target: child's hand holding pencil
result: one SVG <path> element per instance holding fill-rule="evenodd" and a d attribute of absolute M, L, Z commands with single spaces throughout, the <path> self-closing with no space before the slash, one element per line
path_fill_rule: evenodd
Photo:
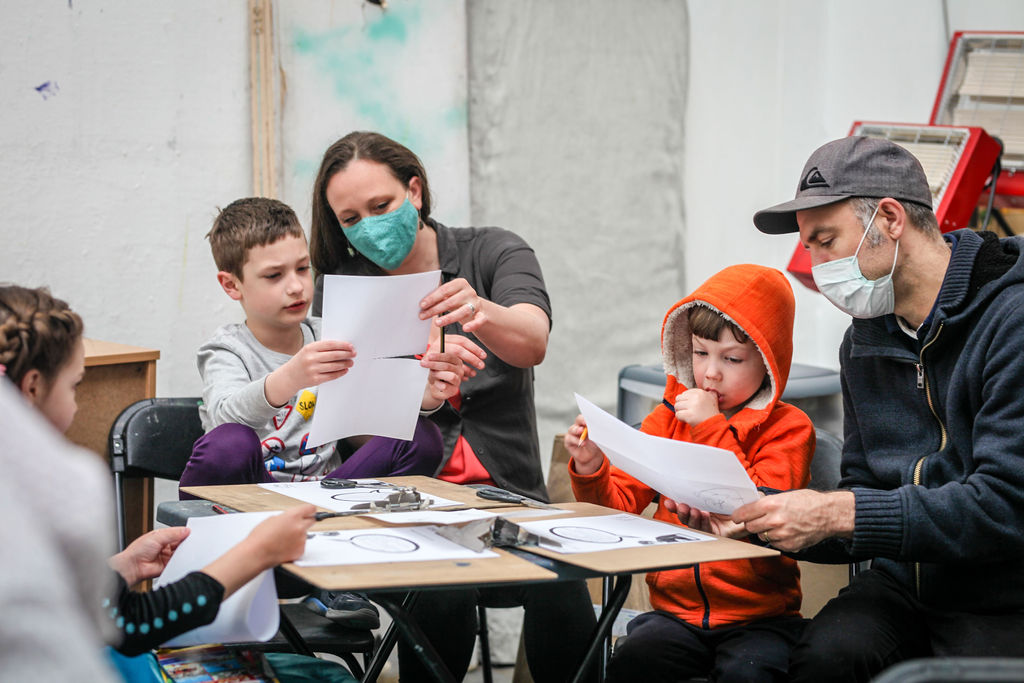
<path fill-rule="evenodd" d="M 605 456 L 598 447 L 587 439 L 588 431 L 586 423 L 582 415 L 578 415 L 573 425 L 568 429 L 564 438 L 564 445 L 572 457 L 571 467 L 578 474 L 585 475 L 592 474 L 602 467 Z"/>

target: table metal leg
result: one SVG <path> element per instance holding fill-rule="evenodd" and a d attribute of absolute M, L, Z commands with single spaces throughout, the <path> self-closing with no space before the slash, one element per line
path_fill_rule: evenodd
<path fill-rule="evenodd" d="M 440 683 L 456 683 L 454 678 L 441 659 L 422 630 L 407 611 L 411 606 L 412 601 L 408 595 L 401 605 L 387 597 L 375 596 L 374 599 L 389 612 L 393 619 L 392 626 L 396 628 L 413 648 L 417 655 L 433 678 Z M 369 677 L 368 671 L 367 680 L 376 680 Z"/>
<path fill-rule="evenodd" d="M 388 605 L 394 603 L 376 594 L 372 599 L 382 605 L 392 617 L 392 622 L 386 630 L 366 667 L 365 674 L 361 680 L 365 682 L 374 683 L 381 673 L 396 643 L 398 632 L 394 614 Z M 402 600 L 401 609 L 405 611 L 412 609 L 418 597 L 418 592 L 407 592 Z"/>
<path fill-rule="evenodd" d="M 610 634 L 602 639 L 603 646 L 601 649 L 600 658 L 599 681 L 604 681 L 607 671 L 607 667 L 611 654 L 611 645 L 612 643 Z M 605 576 L 601 578 L 602 596 L 602 609 L 610 603 L 612 588 L 612 581 L 610 576 Z"/>
<path fill-rule="evenodd" d="M 595 627 L 591 641 L 578 669 L 576 676 L 572 679 L 572 683 L 580 683 L 584 680 L 591 663 L 597 660 L 599 652 L 607 649 L 606 639 L 608 639 L 614 622 L 626 600 L 632 580 L 632 574 L 623 574 L 615 576 L 615 584 L 603 607 L 601 615 Z M 604 668 L 600 672 L 600 680 L 604 678 Z"/>

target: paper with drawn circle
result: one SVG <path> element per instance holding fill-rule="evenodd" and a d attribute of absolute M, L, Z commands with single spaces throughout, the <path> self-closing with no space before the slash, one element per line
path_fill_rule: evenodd
<path fill-rule="evenodd" d="M 376 479 L 356 479 L 360 486 L 348 489 L 335 489 L 322 487 L 319 481 L 261 483 L 260 487 L 295 499 L 314 504 L 318 507 L 337 512 L 341 512 L 356 509 L 356 505 L 382 500 L 395 491 L 395 487 L 390 487 Z M 425 493 L 424 497 L 431 500 L 430 508 L 460 505 L 460 502 Z"/>
<path fill-rule="evenodd" d="M 520 521 L 519 526 L 538 537 L 542 548 L 568 554 L 600 551 L 679 543 L 710 541 L 715 540 L 714 536 L 699 533 L 687 528 L 626 513 L 619 514 L 550 520 Z"/>
<path fill-rule="evenodd" d="M 478 553 L 437 534 L 433 526 L 391 527 L 369 531 L 364 529 L 333 530 L 308 533 L 305 553 L 294 564 L 304 567 L 336 565 L 349 565 L 442 560 L 474 559 L 484 557 L 498 557 L 493 551 L 487 550 Z"/>
<path fill-rule="evenodd" d="M 622 536 L 608 531 L 592 527 L 576 526 L 556 526 L 550 528 L 550 533 L 561 539 L 588 543 L 609 544 L 619 543 L 623 540 Z"/>
<path fill-rule="evenodd" d="M 376 552 L 402 554 L 416 552 L 420 546 L 417 542 L 407 538 L 398 537 L 386 534 L 365 533 L 351 537 L 350 542 L 362 549 Z"/>

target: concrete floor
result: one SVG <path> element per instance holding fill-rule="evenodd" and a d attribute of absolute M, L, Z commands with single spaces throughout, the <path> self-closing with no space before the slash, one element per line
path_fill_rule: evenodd
<path fill-rule="evenodd" d="M 397 656 L 393 653 L 392 655 L 378 680 L 381 683 L 399 683 L 398 669 Z M 492 667 L 492 679 L 493 683 L 512 683 L 515 671 L 515 666 L 501 666 L 499 667 Z M 465 678 L 463 679 L 464 683 L 484 683 L 483 667 L 477 666 L 468 672 Z"/>
<path fill-rule="evenodd" d="M 492 683 L 512 683 L 516 667 L 510 663 L 515 661 L 518 650 L 522 619 L 522 608 L 488 609 L 488 621 L 492 660 L 499 663 L 492 665 Z M 398 683 L 399 679 L 397 648 L 391 654 L 379 679 L 380 683 Z M 470 670 L 464 679 L 464 683 L 484 683 L 483 668 L 479 664 L 478 652 L 474 652 Z M 390 621 L 389 615 L 382 610 L 381 629 L 386 629 Z"/>
<path fill-rule="evenodd" d="M 378 683 L 399 683 L 399 677 L 397 652 L 393 652 L 387 662 L 378 679 Z M 492 671 L 492 683 L 512 683 L 515 672 L 515 666 L 493 666 Z M 482 666 L 476 666 L 469 671 L 464 679 L 464 683 L 483 683 L 484 679 Z M 339 659 L 329 654 L 321 654 L 322 658 L 342 663 Z"/>

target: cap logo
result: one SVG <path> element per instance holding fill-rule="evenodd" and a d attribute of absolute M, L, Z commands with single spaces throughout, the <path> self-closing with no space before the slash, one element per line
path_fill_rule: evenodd
<path fill-rule="evenodd" d="M 808 172 L 801 182 L 800 187 L 801 191 L 814 187 L 829 187 L 829 183 L 825 179 L 820 172 L 817 167 L 813 167 Z"/>

